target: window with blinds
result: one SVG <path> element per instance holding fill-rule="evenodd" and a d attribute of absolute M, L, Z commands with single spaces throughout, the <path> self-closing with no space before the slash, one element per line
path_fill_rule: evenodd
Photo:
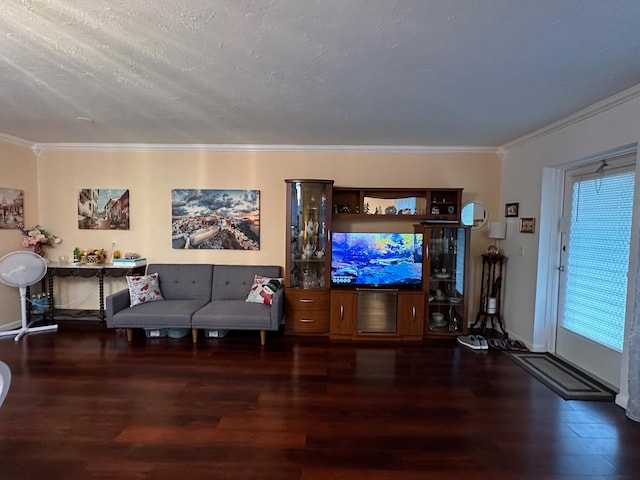
<path fill-rule="evenodd" d="M 613 171 L 601 176 L 578 178 L 573 185 L 572 206 L 566 262 L 566 298 L 571 300 L 565 303 L 561 326 L 567 329 L 617 351 L 622 351 L 627 291 L 627 276 L 632 217 L 635 172 L 631 171 Z"/>

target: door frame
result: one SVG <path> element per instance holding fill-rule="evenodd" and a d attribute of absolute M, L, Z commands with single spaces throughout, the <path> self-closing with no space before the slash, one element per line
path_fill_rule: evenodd
<path fill-rule="evenodd" d="M 559 274 L 558 270 L 560 258 L 561 240 L 560 236 L 562 216 L 564 188 L 564 179 L 566 171 L 587 164 L 613 157 L 636 154 L 636 177 L 628 276 L 627 305 L 620 377 L 620 391 L 616 397 L 616 404 L 625 408 L 628 400 L 628 338 L 634 312 L 636 272 L 638 271 L 639 235 L 633 235 L 640 228 L 640 208 L 634 208 L 640 204 L 640 159 L 638 159 L 638 143 L 633 143 L 568 163 L 543 168 L 541 189 L 538 256 L 536 282 L 536 294 L 532 343 L 532 351 L 555 353 L 558 303 Z"/>

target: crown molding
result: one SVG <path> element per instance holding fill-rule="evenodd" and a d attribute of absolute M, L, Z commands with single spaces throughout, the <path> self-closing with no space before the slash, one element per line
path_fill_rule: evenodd
<path fill-rule="evenodd" d="M 34 142 L 18 137 L 3 133 L 0 132 L 0 141 L 2 141 L 20 146 L 26 147 L 31 149 L 34 145 Z"/>
<path fill-rule="evenodd" d="M 575 113 L 503 145 L 499 147 L 497 153 L 501 158 L 511 150 L 522 146 L 530 142 L 556 132 L 565 128 L 583 121 L 596 115 L 640 97 L 640 84 L 639 84 L 576 112 Z"/>
<path fill-rule="evenodd" d="M 497 153 L 497 147 L 472 146 L 392 146 L 358 145 L 270 145 L 216 144 L 153 144 L 131 143 L 40 143 L 36 145 L 43 151 L 50 150 L 114 151 L 206 151 L 229 152 L 351 152 L 358 153 L 362 152 L 379 153 Z"/>

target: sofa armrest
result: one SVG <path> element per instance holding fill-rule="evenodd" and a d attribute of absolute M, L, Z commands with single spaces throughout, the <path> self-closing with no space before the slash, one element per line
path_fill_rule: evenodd
<path fill-rule="evenodd" d="M 128 289 L 124 289 L 108 296 L 105 298 L 106 306 L 106 320 L 108 328 L 113 326 L 113 315 L 118 312 L 124 309 L 129 308 L 130 304 L 130 295 Z"/>
<path fill-rule="evenodd" d="M 270 316 L 271 314 L 271 328 L 274 330 L 278 330 L 280 325 L 284 322 L 284 293 L 285 289 L 281 286 L 274 294 L 272 300 Z"/>

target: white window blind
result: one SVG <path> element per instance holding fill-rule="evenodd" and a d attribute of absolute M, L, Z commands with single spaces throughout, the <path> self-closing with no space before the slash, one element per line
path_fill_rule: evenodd
<path fill-rule="evenodd" d="M 618 351 L 622 352 L 627 290 L 627 279 L 633 203 L 634 181 L 634 171 L 614 171 L 602 176 L 579 179 L 573 184 L 572 206 L 566 267 L 566 296 L 572 300 L 565 303 L 562 327 Z"/>

